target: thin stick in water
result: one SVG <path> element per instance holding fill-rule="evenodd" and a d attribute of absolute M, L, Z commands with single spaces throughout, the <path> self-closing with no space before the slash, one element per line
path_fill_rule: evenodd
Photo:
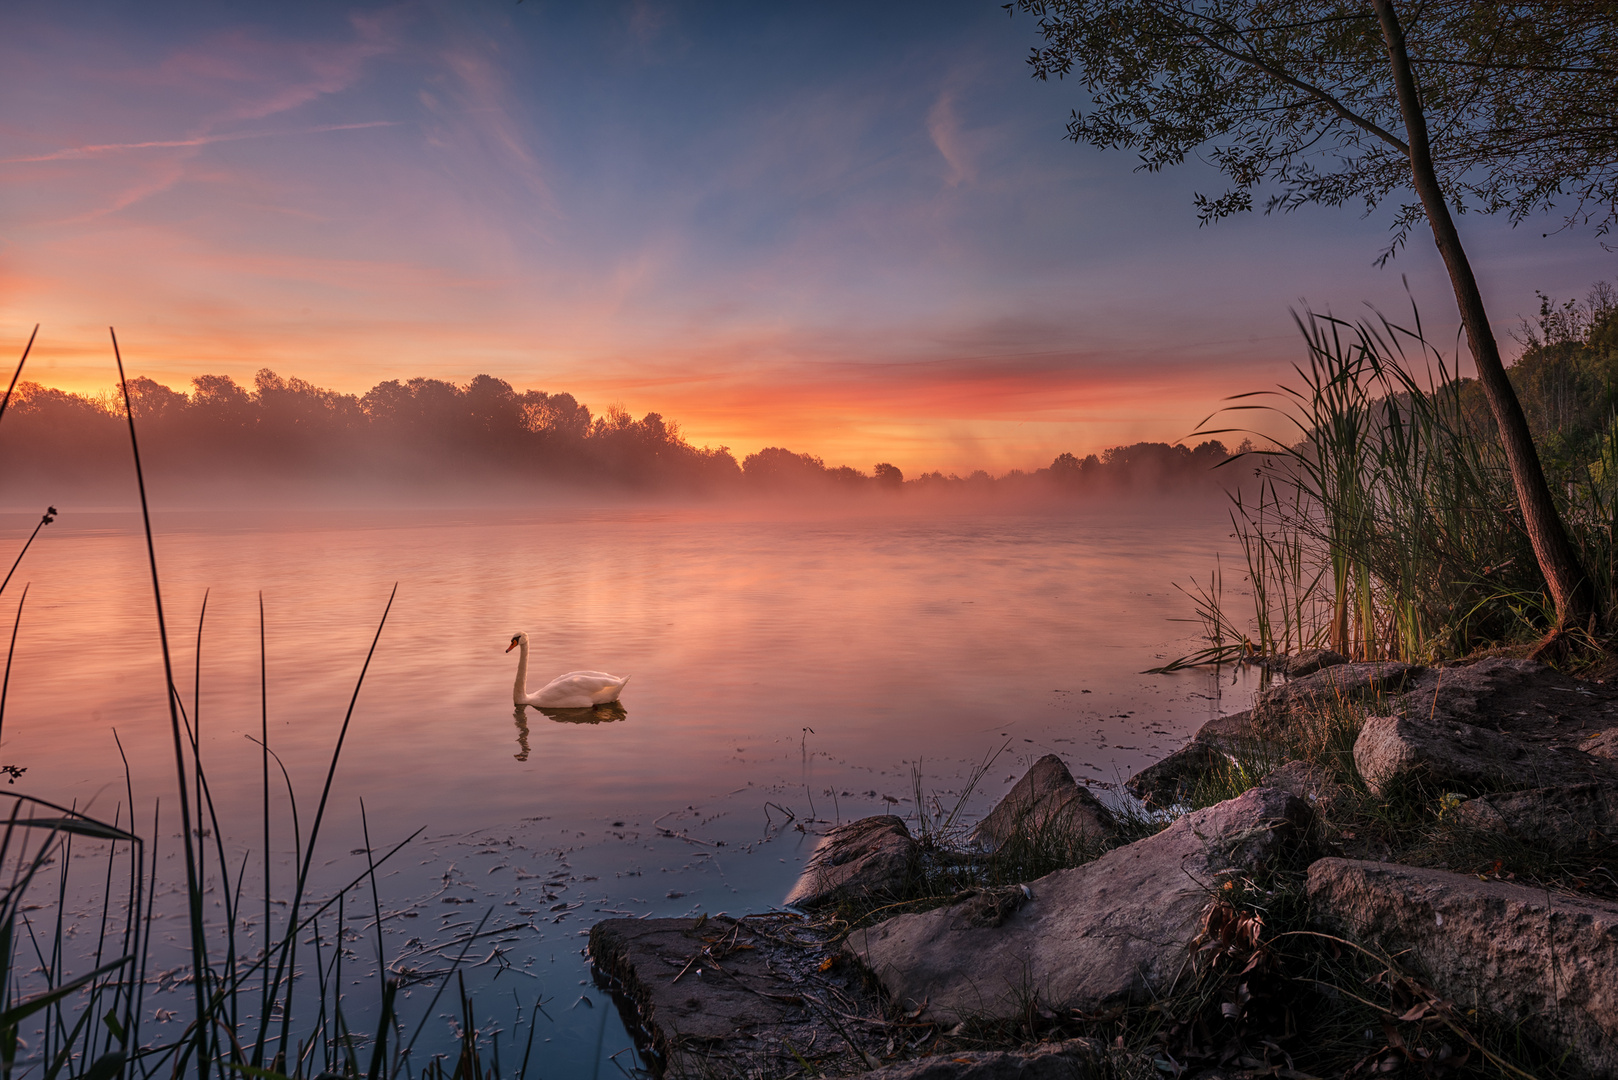
<path fill-rule="evenodd" d="M 0 682 L 0 735 L 3 735 L 3 723 L 7 696 L 9 688 L 9 680 L 17 637 L 24 604 L 25 604 L 29 586 L 25 585 L 24 591 L 18 605 L 7 656 L 3 682 Z"/>
<path fill-rule="evenodd" d="M 3 581 L 0 581 L 0 593 L 2 593 L 14 574 L 22 559 L 43 526 L 53 522 L 58 512 L 55 507 L 51 506 L 46 511 L 23 546 Z"/>

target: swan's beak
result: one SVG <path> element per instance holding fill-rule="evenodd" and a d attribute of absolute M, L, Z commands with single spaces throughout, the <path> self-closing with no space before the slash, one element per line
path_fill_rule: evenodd
<path fill-rule="evenodd" d="M 517 647 L 518 643 L 519 642 L 513 641 L 504 652 L 508 653 Z"/>

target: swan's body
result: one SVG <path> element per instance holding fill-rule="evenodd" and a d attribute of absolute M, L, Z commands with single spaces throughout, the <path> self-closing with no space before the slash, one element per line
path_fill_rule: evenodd
<path fill-rule="evenodd" d="M 520 649 L 519 659 L 514 686 L 514 704 L 548 708 L 585 708 L 618 700 L 620 694 L 629 677 L 621 677 L 598 671 L 573 671 L 558 677 L 531 694 L 527 689 L 527 669 L 529 654 L 529 643 L 526 633 L 519 633 L 513 637 L 507 652 L 514 648 Z"/>

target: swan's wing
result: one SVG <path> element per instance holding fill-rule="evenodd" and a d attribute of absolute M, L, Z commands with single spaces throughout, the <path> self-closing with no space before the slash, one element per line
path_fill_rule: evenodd
<path fill-rule="evenodd" d="M 559 676 L 532 697 L 540 704 L 555 704 L 559 706 L 585 706 L 615 700 L 626 678 L 600 672 L 578 671 Z"/>

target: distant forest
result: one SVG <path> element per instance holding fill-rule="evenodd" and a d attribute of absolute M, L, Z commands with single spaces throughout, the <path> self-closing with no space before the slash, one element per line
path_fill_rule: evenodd
<path fill-rule="evenodd" d="M 1155 487 L 1205 481 L 1230 452 L 1215 440 L 1194 447 L 1143 442 L 1080 458 L 1064 452 L 1046 468 L 994 477 L 981 470 L 964 477 L 933 472 L 907 479 L 893 464 L 877 463 L 869 474 L 847 466 L 827 467 L 819 457 L 772 446 L 739 460 L 726 448 L 693 447 L 676 424 L 653 412 L 637 420 L 616 405 L 597 416 L 570 394 L 515 390 L 503 380 L 481 374 L 465 385 L 425 378 L 384 381 L 363 395 L 344 394 L 260 370 L 251 390 L 220 374 L 196 377 L 189 395 L 143 377 L 130 380 L 129 389 L 149 476 L 183 480 L 355 480 L 409 486 L 520 480 L 662 492 L 824 492 L 924 490 L 992 491 L 1036 486 L 1074 491 Z M 52 483 L 77 488 L 127 480 L 128 441 L 121 398 L 111 393 L 89 397 L 25 382 L 19 384 L 0 425 L 1 495 Z"/>

